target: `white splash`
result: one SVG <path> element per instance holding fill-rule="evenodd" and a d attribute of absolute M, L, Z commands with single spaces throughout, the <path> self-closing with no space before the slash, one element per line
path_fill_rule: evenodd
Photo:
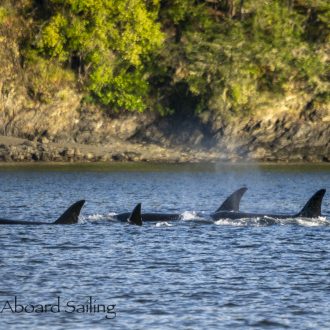
<path fill-rule="evenodd" d="M 273 218 L 265 216 L 265 217 L 246 218 L 238 219 L 232 220 L 234 219 L 222 219 L 215 221 L 216 226 L 217 225 L 242 226 L 255 226 L 259 227 L 259 226 L 282 225 L 298 225 L 306 227 L 326 226 L 330 225 L 330 223 L 326 217 L 310 218 L 287 218 L 283 219 L 277 218 Z"/>
<path fill-rule="evenodd" d="M 239 227 L 246 226 L 258 226 L 256 227 L 262 226 L 269 225 L 274 223 L 273 218 L 272 220 L 268 219 L 262 219 L 258 217 L 254 218 L 248 218 L 234 219 L 236 220 L 230 219 L 222 219 L 215 221 L 215 224 L 218 225 L 235 226 Z"/>
<path fill-rule="evenodd" d="M 329 221 L 325 218 L 327 217 L 320 217 L 316 218 L 310 218 L 312 219 L 304 218 L 297 218 L 296 221 L 298 224 L 307 227 L 314 227 L 319 226 L 330 225 Z"/>
<path fill-rule="evenodd" d="M 116 213 L 110 212 L 112 213 L 104 214 L 94 214 L 87 216 L 86 216 L 84 220 L 86 220 L 92 222 L 100 221 L 105 220 L 111 220 L 115 217 Z"/>
<path fill-rule="evenodd" d="M 227 226 L 225 225 L 234 226 L 243 226 L 247 225 L 245 224 L 241 221 L 241 219 L 238 221 L 234 221 L 230 219 L 221 219 L 214 222 L 215 225 L 223 225 Z"/>
<path fill-rule="evenodd" d="M 156 222 L 156 227 L 171 227 L 174 225 L 167 223 L 169 222 L 158 222 L 157 224 Z"/>
<path fill-rule="evenodd" d="M 185 221 L 196 220 L 205 220 L 205 218 L 201 217 L 197 212 L 193 211 L 186 211 L 181 214 L 181 219 Z"/>

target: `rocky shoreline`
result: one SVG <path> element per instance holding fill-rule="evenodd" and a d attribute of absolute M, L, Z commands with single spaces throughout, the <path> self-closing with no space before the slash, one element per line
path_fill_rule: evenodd
<path fill-rule="evenodd" d="M 25 139 L 12 137 L 0 136 L 0 162 L 148 162 L 164 162 L 173 163 L 190 162 L 215 161 L 219 159 L 219 154 L 215 152 L 188 150 L 184 150 L 177 148 L 166 148 L 151 144 L 145 145 L 137 143 L 130 143 L 117 141 L 111 144 L 101 145 L 87 145 L 75 143 L 57 143 L 46 141 L 32 141 Z"/>
<path fill-rule="evenodd" d="M 235 149 L 231 152 L 224 152 L 224 149 L 215 147 L 206 149 L 174 146 L 160 146 L 154 143 L 141 143 L 118 140 L 111 143 L 103 144 L 84 144 L 69 142 L 52 142 L 45 138 L 40 138 L 37 140 L 31 140 L 20 138 L 4 136 L 0 136 L 0 163 L 24 163 L 28 162 L 32 163 L 39 162 L 79 163 L 98 162 L 110 163 L 115 162 L 152 162 L 175 163 L 228 162 L 238 162 L 247 161 L 273 163 L 325 163 L 330 162 L 329 152 L 329 148 L 320 147 L 319 150 L 304 148 L 296 150 L 294 152 L 279 150 L 279 153 L 272 154 L 265 147 L 259 147 L 239 153 Z M 308 154 L 304 156 L 307 150 Z"/>

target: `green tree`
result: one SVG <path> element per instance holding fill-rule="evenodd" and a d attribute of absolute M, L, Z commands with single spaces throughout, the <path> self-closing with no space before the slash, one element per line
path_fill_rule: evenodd
<path fill-rule="evenodd" d="M 190 11 L 198 6 L 200 10 L 198 15 L 178 16 L 185 19 L 179 44 L 176 48 L 170 42 L 171 55 L 164 58 L 163 63 L 171 77 L 171 84 L 184 82 L 192 97 L 199 99 L 196 110 L 232 111 L 237 112 L 251 110 L 262 93 L 270 95 L 284 94 L 295 82 L 307 90 L 317 93 L 321 90 L 320 75 L 325 71 L 324 66 L 315 52 L 317 40 L 310 41 L 307 37 L 307 28 L 309 19 L 308 12 L 313 7 L 310 2 L 307 6 L 308 10 L 294 1 L 280 0 L 268 1 L 236 0 L 210 1 L 206 0 L 190 5 Z M 324 22 L 326 16 L 325 3 L 320 0 L 319 15 L 319 21 Z M 197 19 L 204 24 L 189 25 L 192 19 Z"/>
<path fill-rule="evenodd" d="M 125 0 L 121 1 L 111 0 L 50 0 L 47 8 L 48 12 L 44 16 L 49 18 L 42 26 L 41 32 L 38 36 L 35 45 L 40 54 L 54 58 L 63 63 L 77 69 L 80 81 L 87 86 L 92 95 L 104 104 L 117 109 L 122 109 L 142 111 L 146 108 L 146 97 L 148 93 L 148 75 L 147 64 L 153 52 L 160 47 L 163 41 L 163 35 L 157 22 L 159 5 L 158 0 L 147 1 L 139 0 Z"/>

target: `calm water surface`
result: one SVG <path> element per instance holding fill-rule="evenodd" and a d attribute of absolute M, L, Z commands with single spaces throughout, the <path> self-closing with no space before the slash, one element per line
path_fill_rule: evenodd
<path fill-rule="evenodd" d="M 69 226 L 12 226 L 4 225 L 0 227 L 0 313 L 7 301 L 13 306 L 16 295 L 18 304 L 55 304 L 60 296 L 60 313 L 13 313 L 6 308 L 0 315 L 1 328 L 10 329 L 236 329 L 330 329 L 330 166 L 317 166 L 167 165 L 119 165 L 108 166 L 95 165 L 75 166 L 0 167 L 0 209 L 2 218 L 53 222 L 69 204 L 79 199 L 86 199 L 86 204 L 82 211 L 80 224 Z M 265 225 L 256 219 L 248 219 L 236 222 L 225 220 L 214 223 L 208 220 L 208 214 L 216 209 L 227 196 L 242 185 L 249 188 L 241 203 L 241 211 L 297 213 L 316 189 L 326 188 L 322 218 L 310 220 L 282 220 L 272 225 Z M 109 220 L 114 213 L 129 211 L 140 201 L 144 211 L 181 212 L 184 219 L 174 223 L 148 223 L 141 228 Z M 107 313 L 67 312 L 66 304 L 85 305 L 91 295 L 96 304 L 115 305 L 116 319 L 106 319 Z M 196 219 L 196 211 L 204 216 Z"/>

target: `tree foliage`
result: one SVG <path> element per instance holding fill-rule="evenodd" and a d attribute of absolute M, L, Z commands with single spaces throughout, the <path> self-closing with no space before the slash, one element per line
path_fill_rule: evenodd
<path fill-rule="evenodd" d="M 163 58 L 164 65 L 168 68 L 167 73 L 173 72 L 171 79 L 173 85 L 184 82 L 187 87 L 186 93 L 191 93 L 197 100 L 195 110 L 200 111 L 205 110 L 241 112 L 250 111 L 254 106 L 257 99 L 262 93 L 274 96 L 284 94 L 294 85 L 300 85 L 308 91 L 312 90 L 316 93 L 323 93 L 326 87 L 322 79 L 322 73 L 326 72 L 326 68 L 317 51 L 329 35 L 329 29 L 325 26 L 326 18 L 330 11 L 330 5 L 322 1 L 317 2 L 275 0 L 271 1 L 207 1 L 196 3 L 195 8 L 199 10 L 199 21 L 204 23 L 194 28 L 182 29 L 180 45 L 176 45 L 172 40 L 168 40 L 167 48 L 169 52 Z M 322 25 L 322 37 L 311 39 L 310 15 L 314 16 L 315 28 L 319 29 L 318 24 Z M 189 19 L 198 16 L 190 15 Z"/>
<path fill-rule="evenodd" d="M 50 18 L 42 28 L 41 33 L 36 42 L 36 47 L 41 54 L 57 59 L 61 62 L 68 63 L 77 68 L 78 73 L 83 82 L 96 98 L 104 104 L 119 108 L 142 111 L 146 106 L 144 99 L 147 95 L 148 87 L 146 65 L 151 55 L 162 43 L 163 35 L 160 29 L 160 24 L 156 22 L 158 15 L 158 1 L 154 0 L 150 3 L 140 0 L 107 1 L 101 0 L 50 0 L 47 14 Z"/>
<path fill-rule="evenodd" d="M 143 111 L 148 108 L 164 111 L 193 110 L 197 111 L 210 110 L 224 113 L 252 111 L 258 99 L 266 95 L 270 98 L 279 97 L 295 89 L 320 97 L 328 98 L 328 49 L 330 41 L 330 2 L 326 0 L 114 0 L 18 0 L 4 0 L 5 6 L 0 6 L 0 23 L 15 8 L 20 8 L 20 15 L 27 20 L 33 20 L 32 27 L 22 45 L 22 53 L 32 72 L 38 77 L 31 78 L 32 85 L 42 93 L 46 93 L 46 86 L 41 86 L 44 79 L 57 86 L 68 80 L 72 85 L 72 74 L 76 75 L 76 85 L 90 99 L 117 110 Z"/>

